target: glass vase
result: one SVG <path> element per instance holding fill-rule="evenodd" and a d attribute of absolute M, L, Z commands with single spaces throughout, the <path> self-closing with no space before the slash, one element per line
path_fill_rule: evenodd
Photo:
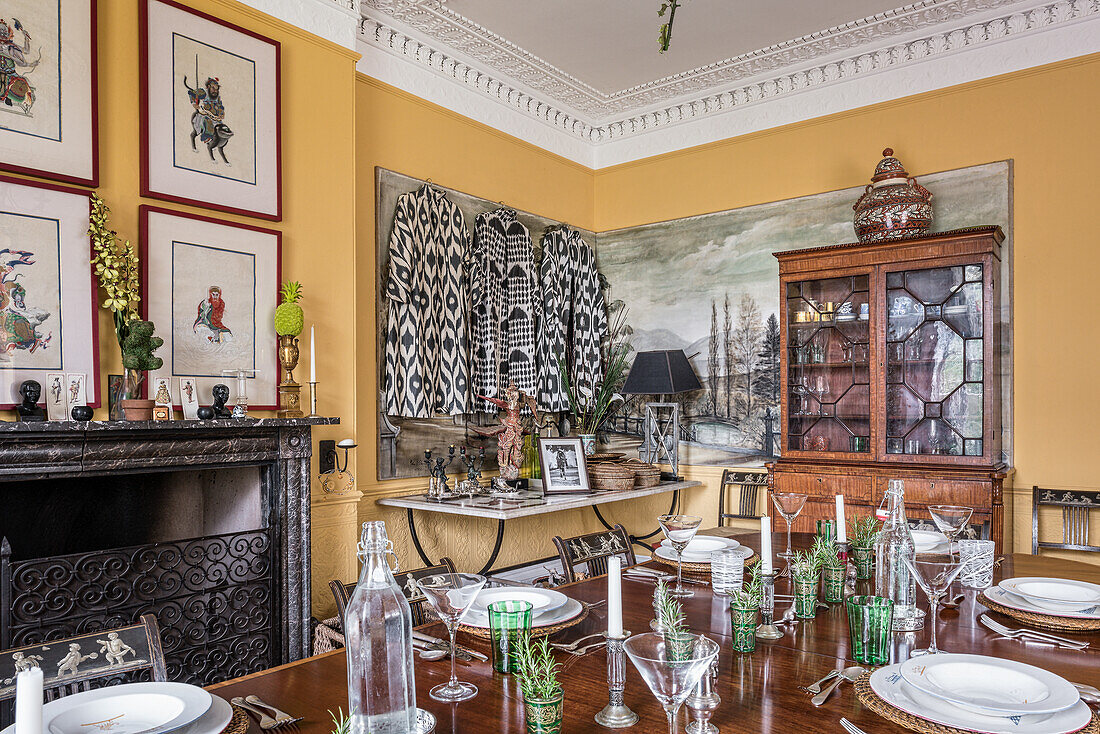
<path fill-rule="evenodd" d="M 803 619 L 811 619 L 816 616 L 817 592 L 819 577 L 817 573 L 802 577 L 797 576 L 793 577 L 794 595 L 794 608 L 796 617 Z"/>
<path fill-rule="evenodd" d="M 664 637 L 668 660 L 674 662 L 684 661 L 692 659 L 694 655 L 695 635 L 686 632 L 674 633 L 665 632 Z"/>
<path fill-rule="evenodd" d="M 856 570 L 858 580 L 869 580 L 873 578 L 874 572 L 874 548 L 869 546 L 867 547 L 852 547 L 851 553 Z"/>
<path fill-rule="evenodd" d="M 560 734 L 562 724 L 564 704 L 564 693 L 560 691 L 556 697 L 548 699 L 524 698 L 524 705 L 526 728 L 527 734 Z"/>
<path fill-rule="evenodd" d="M 825 602 L 832 603 L 838 603 L 843 601 L 843 591 L 845 576 L 845 567 L 841 565 L 823 567 L 821 573 L 821 581 L 822 597 Z"/>
<path fill-rule="evenodd" d="M 745 605 L 735 602 L 730 605 L 731 612 L 732 644 L 734 651 L 740 653 L 750 653 L 754 651 L 756 646 L 756 635 L 757 621 L 759 609 L 757 603 L 752 603 Z"/>

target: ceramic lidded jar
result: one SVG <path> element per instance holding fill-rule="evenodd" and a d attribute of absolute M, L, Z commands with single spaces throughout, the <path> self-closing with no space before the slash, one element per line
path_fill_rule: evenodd
<path fill-rule="evenodd" d="M 879 163 L 871 180 L 864 193 L 854 205 L 854 226 L 859 242 L 870 243 L 920 236 L 929 230 L 933 222 L 932 194 L 907 173 L 898 159 L 894 157 L 892 149 L 888 148 L 883 151 L 883 158 Z"/>

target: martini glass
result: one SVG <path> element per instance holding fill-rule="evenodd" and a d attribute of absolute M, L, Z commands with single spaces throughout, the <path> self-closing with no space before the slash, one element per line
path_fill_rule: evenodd
<path fill-rule="evenodd" d="M 954 555 L 951 545 L 957 541 L 958 537 L 966 527 L 973 512 L 972 508 L 960 506 L 942 505 L 933 505 L 928 508 L 930 515 L 936 527 L 949 539 L 949 554 Z"/>
<path fill-rule="evenodd" d="M 448 683 L 435 686 L 429 692 L 430 697 L 440 702 L 456 702 L 473 698 L 479 692 L 475 685 L 457 680 L 455 669 L 455 637 L 458 624 L 487 580 L 484 576 L 473 574 L 451 574 L 447 573 L 424 577 L 417 582 L 426 599 L 446 626 L 450 636 L 451 664 L 451 674 Z"/>
<path fill-rule="evenodd" d="M 678 656 L 674 660 L 669 658 L 663 635 L 654 633 L 647 633 L 629 637 L 624 644 L 625 652 L 665 711 L 668 723 L 669 734 L 676 734 L 676 719 L 678 710 L 684 701 L 698 685 L 703 675 L 707 674 L 718 653 L 719 647 L 715 642 L 703 636 L 691 635 L 693 641 L 691 657 L 683 660 Z"/>
<path fill-rule="evenodd" d="M 903 560 L 912 575 L 929 599 L 930 607 L 930 643 L 929 648 L 911 651 L 910 656 L 929 655 L 942 652 L 937 646 L 937 615 L 939 603 L 962 569 L 962 564 L 949 555 L 924 556 L 919 559 L 912 559 L 903 555 Z"/>
<path fill-rule="evenodd" d="M 801 513 L 808 498 L 807 494 L 793 493 L 776 493 L 772 492 L 773 503 L 777 510 L 786 521 L 787 525 L 787 550 L 776 555 L 789 561 L 794 557 L 791 544 L 791 533 L 793 520 Z"/>
<path fill-rule="evenodd" d="M 677 586 L 668 592 L 675 597 L 690 597 L 695 593 L 682 587 L 682 552 L 695 536 L 702 521 L 702 517 L 687 515 L 663 515 L 658 517 L 658 521 L 667 538 L 677 554 L 678 567 Z"/>

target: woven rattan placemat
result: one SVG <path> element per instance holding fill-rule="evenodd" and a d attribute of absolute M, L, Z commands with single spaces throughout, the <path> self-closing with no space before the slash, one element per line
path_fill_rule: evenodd
<path fill-rule="evenodd" d="M 710 563 L 701 563 L 683 562 L 683 572 L 685 575 L 709 578 L 711 574 Z M 670 569 L 675 572 L 677 568 L 677 561 L 662 558 L 654 554 L 651 558 L 651 560 Z M 751 558 L 746 559 L 745 564 L 746 569 L 750 567 L 759 561 L 759 556 L 754 554 Z"/>
<path fill-rule="evenodd" d="M 1022 622 L 1038 627 L 1059 631 L 1082 632 L 1091 632 L 1100 631 L 1100 619 L 1085 619 L 1057 616 L 1014 609 L 989 599 L 984 590 L 979 596 L 979 601 L 990 609 Z"/>
<path fill-rule="evenodd" d="M 235 705 L 231 705 L 233 712 L 231 720 L 221 734 L 244 734 L 247 730 L 249 726 L 250 720 L 245 710 Z"/>
<path fill-rule="evenodd" d="M 955 728 L 929 721 L 904 711 L 890 704 L 875 694 L 870 685 L 871 673 L 865 673 L 854 684 L 856 694 L 863 705 L 880 716 L 907 729 L 924 734 L 972 734 L 973 730 Z M 1100 734 L 1100 720 L 1095 712 L 1088 725 L 1076 734 Z"/>
<path fill-rule="evenodd" d="M 578 624 L 588 617 L 590 609 L 588 605 L 582 602 L 582 611 L 576 616 L 558 624 L 532 628 L 531 633 L 532 637 L 539 637 L 549 635 L 569 628 Z M 458 628 L 459 630 L 480 638 L 486 639 L 490 638 L 491 634 L 489 628 L 475 627 L 460 624 Z"/>

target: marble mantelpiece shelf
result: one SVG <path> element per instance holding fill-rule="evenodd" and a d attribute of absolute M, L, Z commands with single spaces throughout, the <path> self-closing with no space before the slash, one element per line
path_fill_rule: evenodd
<path fill-rule="evenodd" d="M 665 482 L 653 487 L 619 491 L 597 492 L 591 495 L 569 495 L 551 496 L 542 503 L 530 506 L 501 509 L 474 505 L 471 500 L 463 500 L 440 502 L 427 500 L 424 494 L 419 494 L 377 499 L 377 504 L 407 509 L 501 520 L 506 520 L 639 498 L 702 485 L 699 481 L 679 482 Z M 510 500 L 504 499 L 505 504 Z"/>
<path fill-rule="evenodd" d="M 316 417 L 295 419 L 269 418 L 152 421 L 94 421 L 82 422 L 74 421 L 0 422 L 0 436 L 7 433 L 15 434 L 26 433 L 78 433 L 85 432 L 145 430 L 183 432 L 219 428 L 250 429 L 329 425 L 335 425 L 341 423 L 339 417 Z"/>

